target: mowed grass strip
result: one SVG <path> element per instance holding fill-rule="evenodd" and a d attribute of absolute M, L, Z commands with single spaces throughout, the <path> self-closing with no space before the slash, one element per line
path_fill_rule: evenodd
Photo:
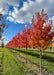
<path fill-rule="evenodd" d="M 42 51 L 42 59 L 44 59 L 51 62 L 54 62 L 54 52 L 50 52 L 52 53 L 48 52 Z M 29 50 L 28 48 L 27 52 L 28 54 L 39 58 L 40 56 L 40 51 L 38 50 Z M 20 52 L 26 53 L 26 49 L 20 49 Z M 19 48 L 18 49 L 19 51 Z"/>
<path fill-rule="evenodd" d="M 51 48 L 51 51 L 49 48 L 48 50 L 42 51 L 42 57 L 44 55 L 52 57 L 54 57 L 54 52 L 53 53 Z M 31 49 L 27 48 L 27 52 L 31 54 L 34 54 L 35 55 L 40 53 L 38 49 L 33 50 L 35 49 Z M 26 48 L 22 49 L 24 48 L 20 48 L 20 49 L 21 52 L 25 52 L 26 50 Z M 17 50 L 18 52 L 19 48 L 8 48 L 10 49 Z M 54 48 L 52 49 L 54 50 Z M 49 52 L 48 53 L 48 51 L 49 51 Z"/>
<path fill-rule="evenodd" d="M 30 72 L 32 70 L 30 70 L 23 64 L 15 57 L 9 52 L 8 51 L 5 47 L 3 50 L 3 64 L 4 70 L 3 71 L 3 75 L 25 75 L 26 72 Z"/>
<path fill-rule="evenodd" d="M 42 67 L 46 69 L 46 73 L 47 72 L 53 73 L 53 75 L 54 75 L 54 64 L 53 62 L 50 62 L 46 60 L 47 58 L 46 59 L 42 59 Z M 27 59 L 33 63 L 39 66 L 40 68 L 40 58 L 27 54 Z M 24 53 L 20 52 L 20 56 L 24 58 L 26 57 L 26 53 Z M 11 49 L 9 49 L 17 54 L 19 54 L 19 51 L 18 51 L 14 49 L 15 50 Z"/>
<path fill-rule="evenodd" d="M 54 57 L 54 52 L 50 52 L 52 51 L 52 49 L 50 50 L 49 48 L 48 50 L 42 51 L 42 56 L 45 55 L 47 55 L 48 57 L 48 55 L 52 57 Z M 35 54 L 39 54 L 40 53 L 38 49 L 35 50 L 27 49 L 27 53 L 28 52 L 35 55 Z M 26 51 L 26 47 L 25 49 L 20 48 L 21 51 Z M 18 48 L 17 48 L 18 50 L 20 49 Z M 53 49 L 54 49 L 54 48 L 53 47 Z M 49 52 L 48 53 L 48 51 L 49 51 Z"/>
<path fill-rule="evenodd" d="M 52 52 L 51 54 L 48 52 L 46 52 L 42 51 L 42 59 L 44 59 L 50 62 L 54 62 L 54 54 Z M 40 58 L 40 51 L 39 51 L 35 50 L 37 51 L 31 50 L 28 49 L 27 52 L 27 54 Z M 11 49 L 22 52 L 22 53 L 26 53 L 26 49 L 21 49 L 20 47 L 20 51 L 18 47 L 18 49 L 10 48 Z"/>
<path fill-rule="evenodd" d="M 1 47 L 0 50 L 0 75 L 3 75 L 3 51 Z"/>

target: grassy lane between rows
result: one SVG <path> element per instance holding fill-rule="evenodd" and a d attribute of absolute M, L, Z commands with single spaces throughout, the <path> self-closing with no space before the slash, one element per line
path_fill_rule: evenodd
<path fill-rule="evenodd" d="M 53 75 L 54 75 L 54 64 L 53 62 L 50 62 L 44 59 L 42 59 L 42 67 L 46 69 L 46 72 L 50 72 L 53 73 Z M 27 57 L 28 60 L 37 65 L 40 66 L 40 58 L 33 56 L 28 54 Z M 25 58 L 26 54 L 27 53 L 24 53 L 20 52 L 20 56 L 24 58 Z M 19 51 L 18 51 L 14 49 L 15 50 L 11 49 L 9 49 L 17 54 L 19 54 Z"/>
<path fill-rule="evenodd" d="M 34 72 L 30 70 L 22 63 L 15 57 L 9 52 L 8 51 L 6 48 L 3 48 L 3 66 L 4 70 L 3 71 L 3 75 L 25 75 L 26 71 L 27 73 L 32 72 Z"/>
<path fill-rule="evenodd" d="M 54 57 L 54 52 L 53 52 L 42 51 L 42 56 L 45 55 L 47 56 Z M 40 53 L 39 50 L 35 50 L 27 49 L 27 53 L 28 52 L 35 55 Z M 21 51 L 26 51 L 26 47 L 25 49 L 20 48 Z M 19 50 L 19 48 L 15 49 L 18 50 Z M 49 49 L 47 50 L 49 51 Z"/>
<path fill-rule="evenodd" d="M 48 52 L 42 51 L 42 59 L 44 59 L 51 62 L 54 62 L 54 52 L 50 52 L 52 53 Z M 28 54 L 39 58 L 40 56 L 40 52 L 39 51 L 31 50 L 28 49 L 27 52 Z M 20 52 L 26 53 L 26 49 L 20 49 Z M 18 52 L 19 49 L 20 48 L 16 49 Z"/>
<path fill-rule="evenodd" d="M 3 75 L 3 51 L 0 47 L 0 75 Z"/>
<path fill-rule="evenodd" d="M 35 55 L 39 56 L 39 52 L 40 54 L 39 50 L 35 50 L 27 49 L 27 53 L 28 53 L 35 56 Z M 42 51 L 42 55 L 44 59 L 44 56 L 53 57 L 54 57 L 54 52 L 52 52 Z M 25 53 L 26 52 L 26 48 L 22 49 L 24 48 L 20 48 L 20 52 L 24 52 Z M 18 52 L 19 48 L 8 48 L 10 49 L 17 50 Z"/>
<path fill-rule="evenodd" d="M 54 54 L 52 52 L 51 54 L 48 52 L 46 52 L 42 51 L 42 59 L 44 59 L 50 62 L 54 62 Z M 40 58 L 40 52 L 38 51 L 31 50 L 27 50 L 27 54 Z M 20 51 L 18 47 L 18 49 L 10 48 L 8 49 L 11 49 L 22 52 L 22 53 L 26 53 L 26 49 L 21 49 L 20 47 Z"/>

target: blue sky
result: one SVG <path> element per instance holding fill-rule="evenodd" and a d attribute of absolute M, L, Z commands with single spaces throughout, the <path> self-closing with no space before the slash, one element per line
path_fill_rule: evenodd
<path fill-rule="evenodd" d="M 4 37 L 8 40 L 4 40 L 5 44 L 12 39 L 15 34 L 20 30 L 20 32 L 21 34 L 24 27 L 24 24 L 28 24 L 26 23 L 30 24 L 32 19 L 32 16 L 36 13 L 34 12 L 38 12 L 42 10 L 43 9 L 46 11 L 44 12 L 48 14 L 48 18 L 53 20 L 53 24 L 54 22 L 54 9 L 53 11 L 54 4 L 54 0 L 0 0 L 0 9 L 1 7 L 0 12 L 1 13 L 4 15 L 4 19 L 7 26 L 8 24 L 8 31 L 6 30 L 4 31 L 7 31 L 7 34 L 3 34 L 3 38 Z"/>

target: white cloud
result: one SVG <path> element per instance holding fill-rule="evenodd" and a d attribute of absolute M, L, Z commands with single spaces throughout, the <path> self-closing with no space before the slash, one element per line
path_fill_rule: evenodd
<path fill-rule="evenodd" d="M 9 18 L 9 22 L 10 20 L 11 22 L 15 20 L 13 18 L 9 16 L 8 18 L 7 16 L 7 21 Z"/>
<path fill-rule="evenodd" d="M 52 20 L 54 26 L 54 16 L 53 16 L 48 19 L 51 20 Z"/>
<path fill-rule="evenodd" d="M 37 2 L 42 2 L 44 0 L 37 0 Z"/>
<path fill-rule="evenodd" d="M 53 24 L 52 30 L 54 30 L 54 16 L 51 16 L 53 17 L 49 18 L 49 20 L 52 20 L 52 24 Z"/>
<path fill-rule="evenodd" d="M 12 15 L 10 10 L 9 12 L 9 16 L 11 16 Z"/>
<path fill-rule="evenodd" d="M 18 9 L 19 3 L 20 0 L 0 0 L 0 13 L 3 13 L 4 15 L 8 13 L 9 11 L 9 17 L 8 15 L 7 20 L 10 20 L 12 23 L 12 21 L 16 23 L 17 22 L 18 23 L 31 22 L 32 16 L 36 13 L 34 12 L 38 12 L 42 10 L 42 9 L 46 10 L 44 11 L 47 12 L 48 15 L 54 15 L 54 9 L 53 11 L 54 4 L 54 0 L 34 0 L 36 1 L 27 0 L 27 2 L 23 2 L 23 5 L 21 9 Z M 11 13 L 10 9 L 8 12 L 9 6 L 13 6 L 14 9 Z M 3 11 L 3 9 L 4 9 L 4 10 Z"/>
<path fill-rule="evenodd" d="M 50 2 L 54 2 L 54 0 L 47 0 Z"/>
<path fill-rule="evenodd" d="M 10 5 L 13 6 L 18 7 L 19 5 L 19 0 L 0 0 L 0 13 L 4 14 L 4 15 L 8 13 L 8 10 Z M 3 11 L 3 9 L 4 9 L 4 10 Z"/>
<path fill-rule="evenodd" d="M 19 0 L 5 0 L 8 4 L 9 5 L 15 6 L 18 7 L 19 5 Z"/>
<path fill-rule="evenodd" d="M 49 17 L 49 20 L 52 20 L 53 28 L 52 26 L 52 31 L 54 31 L 54 17 L 53 15 L 50 19 Z"/>
<path fill-rule="evenodd" d="M 20 9 L 19 9 L 16 7 L 14 7 L 14 10 L 10 13 L 9 11 L 9 15 L 10 14 L 12 15 L 8 17 L 10 17 L 14 20 L 10 20 L 12 21 L 16 23 L 16 22 L 20 23 L 31 22 L 32 18 L 32 16 L 36 13 L 34 12 L 38 12 L 42 10 L 43 8 L 47 14 L 50 15 L 54 15 L 54 10 L 53 9 L 54 5 L 54 1 L 52 0 L 52 2 L 51 2 L 48 0 L 37 0 L 33 1 L 29 0 L 27 2 L 23 2 L 23 7 Z M 9 18 L 8 18 L 9 20 L 11 19 Z"/>

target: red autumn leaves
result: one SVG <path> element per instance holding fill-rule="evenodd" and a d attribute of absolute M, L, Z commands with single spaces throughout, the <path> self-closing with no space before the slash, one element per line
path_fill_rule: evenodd
<path fill-rule="evenodd" d="M 32 23 L 32 27 L 31 28 L 27 28 L 27 30 L 25 29 L 23 29 L 22 34 L 19 33 L 13 37 L 13 38 L 10 42 L 9 41 L 5 47 L 22 47 L 26 48 L 27 47 L 31 47 L 38 48 L 40 51 L 40 47 L 44 50 L 49 47 L 52 42 L 51 41 L 54 35 L 54 32 L 51 32 L 51 28 L 53 27 L 52 24 L 51 20 L 49 23 L 48 20 L 47 14 L 44 14 L 44 10 L 43 9 L 40 15 L 40 12 L 36 13 L 34 18 L 34 16 L 33 15 Z"/>

